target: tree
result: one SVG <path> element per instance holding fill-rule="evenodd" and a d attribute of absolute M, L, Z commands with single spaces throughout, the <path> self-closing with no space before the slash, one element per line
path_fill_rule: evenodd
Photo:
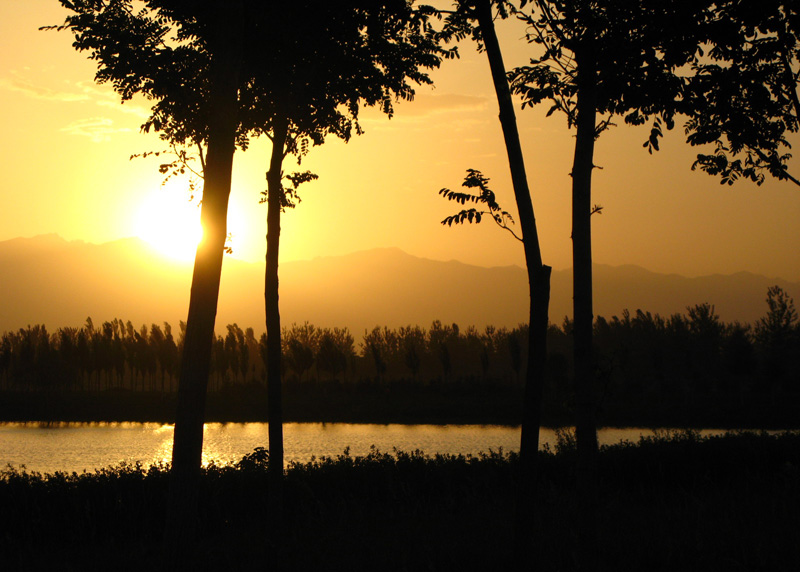
<path fill-rule="evenodd" d="M 299 162 L 310 146 L 322 144 L 329 134 L 347 141 L 353 132 L 361 134 L 358 116 L 360 105 L 377 106 L 390 117 L 393 112 L 392 99 L 411 99 L 414 94 L 411 83 L 426 84 L 432 82 L 422 69 L 435 67 L 450 53 L 440 48 L 427 22 L 430 9 L 414 10 L 406 0 L 353 0 L 344 11 L 341 6 L 322 0 L 307 0 L 287 4 L 253 3 L 247 15 L 255 29 L 246 48 L 246 68 L 252 75 L 245 102 L 247 122 L 258 126 L 255 133 L 267 135 L 273 141 L 267 176 L 267 238 L 265 282 L 267 386 L 268 390 L 270 500 L 275 534 L 283 530 L 280 525 L 283 467 L 283 446 L 281 392 L 281 331 L 278 290 L 278 268 L 281 212 L 298 202 L 297 187 L 316 177 L 309 172 L 283 175 L 283 161 L 289 155 L 297 156 Z"/>
<path fill-rule="evenodd" d="M 545 369 L 551 267 L 543 264 L 534 212 L 512 100 L 501 50 L 494 27 L 494 6 L 502 18 L 507 16 L 507 3 L 503 1 L 483 0 L 459 0 L 448 18 L 448 25 L 444 31 L 444 37 L 458 40 L 471 36 L 486 53 L 498 102 L 500 123 L 503 132 L 519 219 L 530 294 L 528 351 L 520 447 L 521 466 L 515 524 L 515 553 L 521 565 L 527 557 L 527 546 L 532 540 L 535 483 L 537 478 L 537 458 L 542 395 Z M 484 184 L 489 181 L 475 171 L 469 171 L 467 181 L 472 181 L 482 190 L 483 202 L 489 207 L 493 220 L 504 227 L 507 214 L 494 203 Z M 454 196 L 443 189 L 442 194 L 449 198 Z M 459 220 L 450 219 L 450 223 L 465 221 L 462 215 Z M 465 219 L 472 222 L 473 218 L 468 212 Z M 474 221 L 481 222 L 477 212 Z"/>
<path fill-rule="evenodd" d="M 172 386 L 172 379 L 177 359 L 177 346 L 172 335 L 171 325 L 164 321 L 164 339 L 159 350 L 159 360 L 162 370 L 162 389 L 163 391 L 164 379 L 165 374 L 169 376 L 170 380 L 170 390 Z"/>
<path fill-rule="evenodd" d="M 757 321 L 754 330 L 755 340 L 762 354 L 767 386 L 774 385 L 779 387 L 782 380 L 791 378 L 790 372 L 797 369 L 800 364 L 797 357 L 800 350 L 800 328 L 798 324 L 798 315 L 792 298 L 778 285 L 769 287 L 766 300 L 768 308 L 767 314 Z"/>
<path fill-rule="evenodd" d="M 282 343 L 282 371 L 291 369 L 297 376 L 298 380 L 302 380 L 305 372 L 310 370 L 314 364 L 319 348 L 319 341 L 322 331 L 306 321 L 303 325 L 292 324 L 291 328 L 283 328 L 281 339 Z M 266 337 L 263 341 L 266 345 Z"/>
<path fill-rule="evenodd" d="M 331 379 L 336 379 L 339 374 L 346 372 L 349 363 L 354 355 L 354 339 L 347 328 L 335 328 L 331 329 L 325 328 L 321 333 L 319 340 L 319 350 L 317 356 L 318 369 L 327 372 L 331 375 Z"/>
<path fill-rule="evenodd" d="M 226 356 L 226 363 L 231 372 L 231 384 L 236 382 L 241 369 L 242 353 L 242 347 L 244 340 L 244 333 L 238 325 L 234 323 L 226 326 L 228 332 L 225 338 L 224 345 Z"/>
<path fill-rule="evenodd" d="M 490 179 L 477 170 L 468 168 L 467 175 L 461 185 L 468 189 L 477 188 L 479 192 L 472 194 L 468 192 L 459 192 L 444 188 L 438 193 L 448 200 L 456 201 L 461 204 L 472 203 L 485 205 L 486 210 L 480 210 L 474 207 L 468 209 L 464 209 L 453 215 L 447 216 L 441 223 L 446 225 L 469 223 L 480 223 L 485 215 L 490 217 L 497 226 L 507 231 L 516 239 L 522 242 L 522 240 L 509 225 L 514 224 L 513 217 L 499 205 L 494 192 L 488 186 Z"/>
<path fill-rule="evenodd" d="M 396 354 L 397 348 L 397 337 L 394 331 L 390 330 L 385 326 L 382 330 L 379 326 L 375 326 L 371 331 L 365 331 L 361 345 L 362 356 L 371 358 L 376 371 L 376 381 L 380 383 L 389 366 L 388 361 Z"/>
<path fill-rule="evenodd" d="M 166 546 L 182 547 L 193 536 L 201 455 L 205 401 L 226 229 L 227 210 L 233 155 L 238 135 L 240 145 L 244 144 L 238 121 L 238 95 L 242 57 L 243 1 L 228 2 L 175 0 L 146 0 L 142 10 L 135 10 L 132 0 L 61 0 L 62 5 L 74 12 L 59 29 L 69 29 L 75 36 L 74 47 L 80 51 L 89 50 L 91 58 L 98 62 L 97 83 L 111 83 L 124 102 L 138 94 L 154 101 L 150 116 L 143 125 L 143 131 L 156 130 L 162 139 L 176 145 L 201 149 L 204 179 L 201 218 L 204 233 L 196 254 L 179 382 L 167 533 Z"/>
<path fill-rule="evenodd" d="M 672 129 L 683 82 L 676 72 L 683 65 L 690 63 L 696 49 L 696 36 L 687 33 L 677 35 L 674 31 L 696 22 L 703 3 L 626 0 L 580 1 L 560 0 L 535 0 L 532 13 L 515 12 L 529 27 L 528 40 L 542 50 L 540 56 L 510 73 L 513 91 L 523 97 L 523 107 L 550 100 L 549 115 L 558 110 L 566 115 L 568 126 L 576 130 L 572 178 L 573 302 L 573 325 L 579 494 L 583 508 L 580 525 L 580 559 L 582 570 L 595 568 L 596 540 L 594 498 L 594 459 L 597 449 L 592 342 L 593 305 L 592 294 L 591 215 L 601 210 L 590 201 L 595 140 L 610 125 L 613 115 L 624 115 L 626 123 L 638 125 L 652 119 L 651 133 L 645 147 L 657 150 L 663 124 Z"/>
<path fill-rule="evenodd" d="M 404 327 L 400 327 L 397 332 L 397 346 L 402 358 L 403 364 L 407 367 L 411 374 L 414 381 L 417 381 L 417 375 L 422 364 L 422 359 L 425 353 L 426 347 L 426 332 L 424 328 L 409 325 Z"/>
<path fill-rule="evenodd" d="M 270 399 L 270 472 L 282 476 L 283 464 L 280 401 L 280 329 L 277 269 L 281 211 L 296 199 L 296 186 L 310 178 L 310 174 L 288 177 L 295 189 L 284 190 L 282 164 L 286 154 L 302 155 L 310 145 L 322 143 L 329 133 L 347 140 L 352 131 L 362 132 L 357 122 L 359 105 L 377 105 L 391 116 L 393 97 L 409 99 L 414 95 L 409 82 L 431 83 L 421 68 L 435 67 L 447 53 L 439 48 L 427 24 L 428 10 L 415 11 L 403 0 L 352 2 L 348 10 L 317 0 L 280 5 L 242 0 L 232 3 L 180 0 L 145 0 L 143 9 L 135 12 L 131 0 L 62 0 L 63 5 L 74 12 L 60 28 L 73 31 L 77 50 L 89 50 L 100 66 L 95 80 L 111 83 L 125 101 L 140 93 L 156 101 L 143 128 L 157 130 L 168 143 L 200 148 L 204 182 L 201 218 L 205 234 L 197 251 L 181 371 L 173 457 L 173 483 L 170 506 L 171 520 L 181 522 L 167 528 L 184 538 L 192 535 L 191 507 L 195 505 L 202 447 L 202 429 L 223 249 L 226 236 L 226 217 L 234 146 L 246 147 L 248 134 L 267 134 L 274 143 L 267 176 L 268 238 L 265 298 L 267 309 L 267 371 Z"/>
<path fill-rule="evenodd" d="M 440 320 L 434 320 L 428 332 L 427 339 L 429 351 L 437 358 L 441 366 L 444 380 L 449 379 L 452 369 L 452 361 L 451 352 L 458 340 L 460 331 L 457 324 L 447 325 L 443 325 Z"/>
<path fill-rule="evenodd" d="M 714 152 L 710 154 L 699 153 L 692 167 L 720 177 L 720 183 L 731 185 L 741 177 L 761 185 L 767 173 L 778 180 L 787 180 L 800 187 L 800 180 L 789 172 L 790 146 L 787 136 L 800 130 L 800 98 L 798 92 L 800 53 L 800 8 L 795 1 L 771 0 L 756 3 L 731 0 L 720 0 L 704 22 L 701 39 L 704 45 L 693 62 L 684 111 L 688 118 L 685 125 L 688 142 L 693 146 L 714 145 Z"/>
<path fill-rule="evenodd" d="M 783 289 L 776 285 L 768 288 L 767 299 L 768 312 L 765 317 L 758 320 L 755 330 L 757 341 L 764 346 L 779 344 L 791 335 L 797 325 L 798 317 L 793 300 Z"/>

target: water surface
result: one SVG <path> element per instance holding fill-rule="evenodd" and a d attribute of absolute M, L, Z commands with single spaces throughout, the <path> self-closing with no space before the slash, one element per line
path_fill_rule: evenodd
<path fill-rule="evenodd" d="M 2 423 L 0 427 L 0 467 L 12 466 L 42 473 L 91 471 L 125 462 L 132 463 L 139 462 L 146 466 L 170 460 L 174 426 L 155 423 Z M 520 430 L 516 427 L 485 425 L 429 425 L 318 423 L 287 423 L 284 427 L 285 462 L 306 462 L 315 457 L 340 455 L 348 446 L 352 455 L 365 455 L 373 445 L 384 452 L 421 450 L 427 454 L 475 454 L 492 451 L 518 451 Z M 210 423 L 205 425 L 203 461 L 221 464 L 234 463 L 257 447 L 268 447 L 267 423 Z M 638 441 L 641 435 L 653 435 L 650 429 L 619 429 L 605 428 L 598 433 L 601 444 L 610 444 L 625 440 Z M 555 430 L 542 428 L 540 444 L 556 445 Z M 705 430 L 702 434 L 723 433 L 717 430 Z"/>

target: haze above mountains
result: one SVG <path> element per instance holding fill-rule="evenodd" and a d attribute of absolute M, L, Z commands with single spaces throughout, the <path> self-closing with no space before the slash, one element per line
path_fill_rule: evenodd
<path fill-rule="evenodd" d="M 280 269 L 281 318 L 284 325 L 307 322 L 323 327 L 348 327 L 357 339 L 375 325 L 394 327 L 412 324 L 428 328 L 433 320 L 483 328 L 487 325 L 512 327 L 527 320 L 527 288 L 525 270 L 516 266 L 486 268 L 453 261 L 437 261 L 415 257 L 393 247 L 356 252 L 348 255 L 282 263 Z M 45 324 L 51 331 L 64 326 L 80 327 L 89 315 L 96 324 L 115 318 L 132 321 L 135 325 L 168 322 L 175 327 L 187 314 L 192 265 L 166 258 L 146 242 L 134 238 L 99 244 L 68 242 L 54 234 L 0 241 L 0 333 L 35 324 Z M 766 288 L 777 284 L 800 302 L 800 284 L 743 272 L 692 278 L 650 272 L 640 267 L 595 265 L 595 314 L 608 317 L 637 309 L 667 315 L 686 312 L 686 307 L 706 302 L 714 305 L 722 320 L 753 323 L 766 313 Z M 263 332 L 263 266 L 225 257 L 216 330 L 223 333 L 226 324 L 234 323 Z M 553 271 L 550 317 L 558 325 L 571 313 L 571 270 Z"/>

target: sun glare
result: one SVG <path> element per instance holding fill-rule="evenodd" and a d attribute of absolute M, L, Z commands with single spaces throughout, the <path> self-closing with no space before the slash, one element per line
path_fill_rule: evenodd
<path fill-rule="evenodd" d="M 202 236 L 202 228 L 200 222 L 200 211 L 196 203 L 188 201 L 183 193 L 173 192 L 169 189 L 162 188 L 150 195 L 143 205 L 138 215 L 136 226 L 136 234 L 164 254 L 172 258 L 183 261 L 193 261 L 197 246 Z"/>

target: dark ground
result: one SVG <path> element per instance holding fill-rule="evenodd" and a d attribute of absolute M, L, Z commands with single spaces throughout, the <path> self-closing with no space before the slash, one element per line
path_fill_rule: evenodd
<path fill-rule="evenodd" d="M 604 448 L 600 453 L 598 494 L 600 551 L 597 562 L 599 571 L 796 571 L 800 556 L 800 435 L 733 434 L 703 439 L 687 432 Z M 290 467 L 286 477 L 286 514 L 283 541 L 288 570 L 409 570 L 510 570 L 516 458 L 494 454 L 476 457 L 425 457 L 420 454 L 374 454 L 364 458 L 341 457 Z M 169 474 L 162 468 L 124 467 L 92 474 L 43 476 L 6 471 L 0 479 L 0 570 L 161 570 L 160 544 Z M 204 471 L 196 561 L 184 563 L 187 570 L 269 570 L 267 564 L 274 549 L 267 531 L 267 454 L 259 449 L 234 467 L 210 467 Z M 574 448 L 567 438 L 554 451 L 541 452 L 535 556 L 544 571 L 575 570 L 577 512 L 574 487 Z"/>

